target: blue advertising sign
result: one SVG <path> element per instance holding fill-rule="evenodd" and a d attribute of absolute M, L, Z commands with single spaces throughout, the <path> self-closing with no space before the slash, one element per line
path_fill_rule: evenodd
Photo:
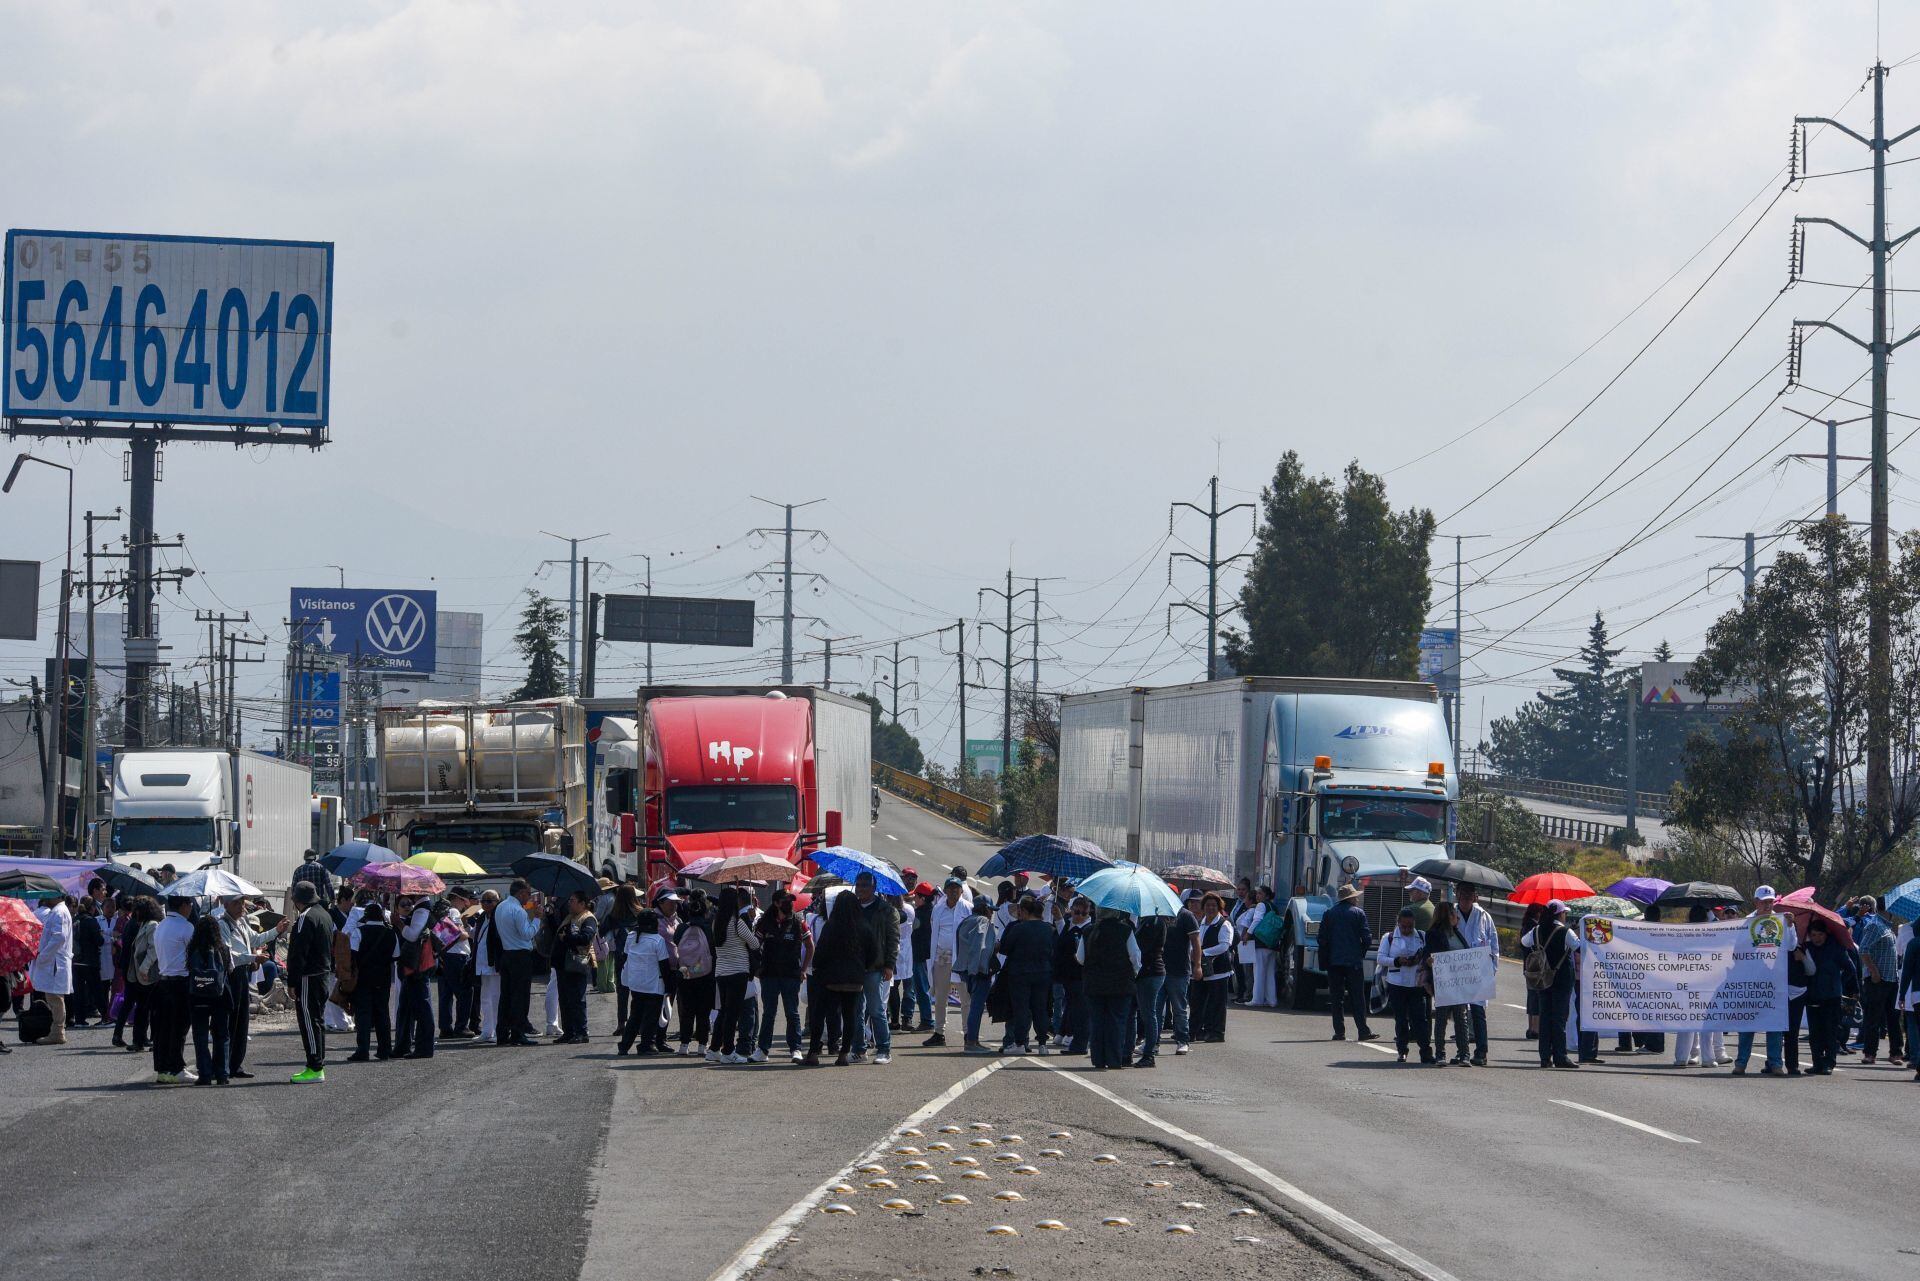
<path fill-rule="evenodd" d="M 426 675 L 434 672 L 437 637 L 437 595 L 436 591 L 328 588 L 296 588 L 291 591 L 290 613 L 295 641 L 358 662 L 364 667 Z"/>
<path fill-rule="evenodd" d="M 341 675 L 338 671 L 305 672 L 296 676 L 293 696 L 303 722 L 313 728 L 340 726 Z"/>

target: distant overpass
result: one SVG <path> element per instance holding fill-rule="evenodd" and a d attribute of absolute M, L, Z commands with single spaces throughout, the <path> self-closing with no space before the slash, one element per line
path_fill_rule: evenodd
<path fill-rule="evenodd" d="M 1538 817 L 1543 834 L 1550 838 L 1598 846 L 1610 845 L 1626 827 L 1626 792 L 1621 789 L 1551 780 L 1471 772 L 1466 777 L 1489 790 L 1513 797 Z M 1663 843 L 1666 835 L 1665 820 L 1672 804 L 1667 793 L 1637 793 L 1635 826 L 1649 848 Z"/>

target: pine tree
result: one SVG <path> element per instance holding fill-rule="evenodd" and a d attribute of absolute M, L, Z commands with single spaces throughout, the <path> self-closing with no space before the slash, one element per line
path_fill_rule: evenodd
<path fill-rule="evenodd" d="M 1622 670 L 1613 663 L 1621 649 L 1611 646 L 1604 618 L 1597 612 L 1575 666 L 1552 669 L 1562 688 L 1540 693 L 1511 717 L 1497 719 L 1491 728 L 1490 759 L 1505 773 L 1604 786 L 1624 785 L 1625 715 L 1633 669 Z"/>
<path fill-rule="evenodd" d="M 528 600 L 520 616 L 520 626 L 514 637 L 514 645 L 527 665 L 527 680 L 509 696 L 515 701 L 556 697 L 566 692 L 560 643 L 566 624 L 566 612 L 552 599 L 530 588 L 527 593 Z"/>

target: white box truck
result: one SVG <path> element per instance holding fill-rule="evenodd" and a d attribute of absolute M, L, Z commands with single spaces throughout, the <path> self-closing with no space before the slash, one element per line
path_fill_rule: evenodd
<path fill-rule="evenodd" d="M 311 832 L 311 772 L 307 767 L 245 749 L 167 747 L 121 750 L 114 758 L 109 854 L 115 861 L 150 873 L 169 863 L 179 874 L 211 866 L 221 866 L 272 894 L 285 890 L 309 843 Z"/>

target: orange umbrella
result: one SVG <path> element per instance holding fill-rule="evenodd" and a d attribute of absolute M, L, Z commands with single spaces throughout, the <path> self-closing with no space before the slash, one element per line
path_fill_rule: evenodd
<path fill-rule="evenodd" d="M 1596 892 L 1582 878 L 1563 872 L 1544 872 L 1527 877 L 1518 884 L 1509 896 L 1509 901 L 1522 904 L 1546 904 L 1555 899 L 1563 901 L 1593 896 Z"/>

